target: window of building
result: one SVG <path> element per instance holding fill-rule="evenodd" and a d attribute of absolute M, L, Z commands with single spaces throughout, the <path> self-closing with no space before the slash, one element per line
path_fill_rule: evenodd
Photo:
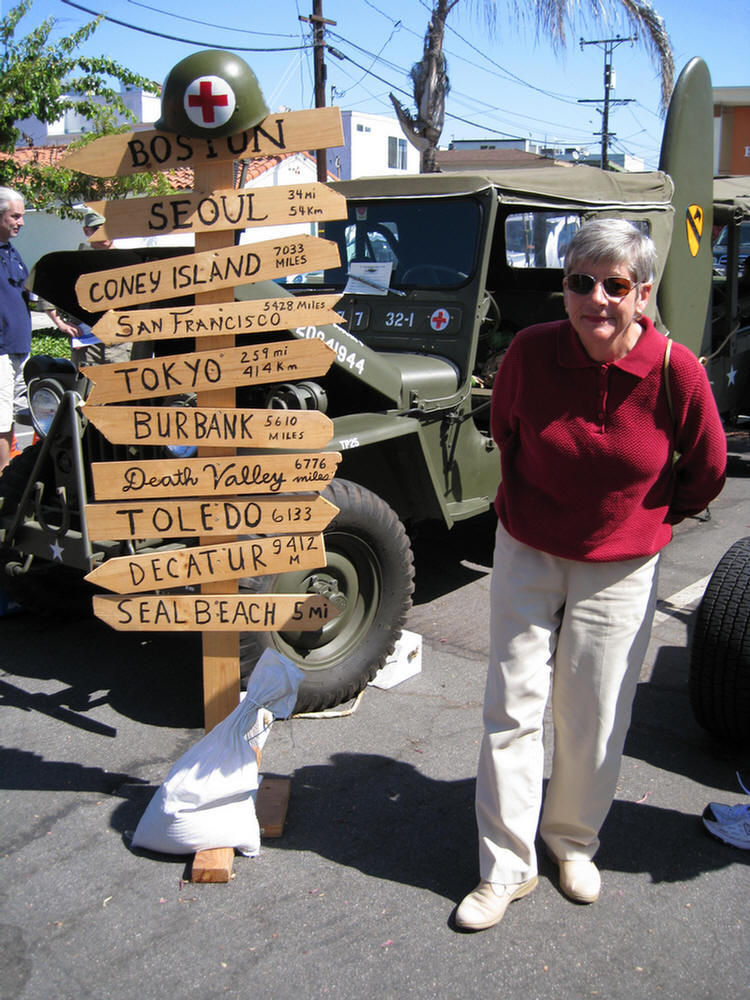
<path fill-rule="evenodd" d="M 405 170 L 407 166 L 406 145 L 406 139 L 388 136 L 388 167 L 391 169 L 398 169 Z"/>

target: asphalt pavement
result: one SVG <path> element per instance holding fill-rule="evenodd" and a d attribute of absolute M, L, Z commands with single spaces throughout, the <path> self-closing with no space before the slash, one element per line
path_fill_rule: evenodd
<path fill-rule="evenodd" d="M 262 773 L 291 777 L 291 801 L 282 838 L 264 841 L 258 859 L 237 858 L 228 885 L 198 885 L 186 881 L 186 859 L 133 850 L 128 840 L 152 794 L 175 761 L 203 734 L 199 641 L 191 635 L 114 633 L 96 620 L 44 622 L 26 612 L 0 618 L 0 694 L 2 698 L 0 1000 L 210 1000 L 214 998 L 480 998 L 725 1000 L 748 996 L 750 854 L 709 839 L 699 818 L 708 801 L 740 802 L 734 771 L 750 768 L 750 757 L 709 738 L 693 720 L 687 697 L 687 640 L 696 588 L 734 538 L 750 533 L 748 478 L 742 469 L 733 475 L 707 523 L 691 520 L 680 526 L 663 562 L 660 610 L 638 690 L 616 799 L 601 834 L 602 896 L 593 906 L 576 906 L 559 893 L 552 866 L 542 857 L 539 889 L 510 908 L 502 924 L 478 935 L 457 932 L 451 911 L 477 879 L 473 794 L 486 658 L 491 533 L 488 525 L 423 536 L 417 544 L 418 593 L 407 627 L 423 636 L 422 672 L 388 691 L 370 686 L 353 714 L 334 719 L 276 722 L 263 751 Z"/>

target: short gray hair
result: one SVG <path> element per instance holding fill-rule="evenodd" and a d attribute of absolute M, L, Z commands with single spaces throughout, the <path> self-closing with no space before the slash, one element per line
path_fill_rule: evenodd
<path fill-rule="evenodd" d="M 566 250 L 564 270 L 566 275 L 574 273 L 583 265 L 590 263 L 608 263 L 626 266 L 635 281 L 640 283 L 653 281 L 656 272 L 657 256 L 653 241 L 627 220 L 614 218 L 591 219 L 581 227 L 571 240 Z"/>
<path fill-rule="evenodd" d="M 12 202 L 20 202 L 24 205 L 24 197 L 18 192 L 11 188 L 0 186 L 0 213 L 4 213 L 9 207 Z"/>

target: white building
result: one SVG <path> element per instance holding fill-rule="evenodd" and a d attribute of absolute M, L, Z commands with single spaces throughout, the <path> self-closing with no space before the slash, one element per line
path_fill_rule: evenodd
<path fill-rule="evenodd" d="M 344 146 L 329 148 L 327 152 L 327 167 L 330 172 L 345 180 L 361 177 L 395 174 L 418 174 L 420 170 L 420 154 L 406 138 L 397 119 L 386 116 L 342 110 L 342 121 L 344 136 Z"/>
<path fill-rule="evenodd" d="M 21 133 L 21 137 L 17 145 L 22 146 L 39 146 L 66 145 L 91 130 L 88 120 L 71 109 L 67 111 L 56 121 L 46 125 L 34 117 L 15 122 Z M 129 85 L 122 87 L 120 95 L 125 105 L 135 116 L 135 122 L 151 124 L 157 120 L 160 114 L 160 96 Z M 118 115 L 118 124 L 130 124 L 123 115 Z M 94 98 L 99 103 L 104 103 L 104 99 Z"/>

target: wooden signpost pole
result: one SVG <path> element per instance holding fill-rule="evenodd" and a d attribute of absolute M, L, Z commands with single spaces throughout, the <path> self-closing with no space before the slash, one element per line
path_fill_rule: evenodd
<path fill-rule="evenodd" d="M 202 637 L 203 657 L 204 725 L 207 732 L 231 712 L 238 705 L 240 689 L 239 632 L 205 632 Z M 195 165 L 194 191 L 204 191 L 234 187 L 234 161 L 225 160 Z M 196 252 L 218 249 L 234 245 L 234 233 L 230 230 L 195 234 Z M 197 406 L 235 407 L 236 399 L 235 388 L 220 388 L 202 393 L 197 396 Z M 196 294 L 194 303 L 210 305 L 234 301 L 234 291 L 230 288 Z M 236 344 L 233 335 L 219 338 L 196 338 L 196 350 L 232 347 Z M 237 582 L 224 580 L 202 584 L 202 593 L 237 593 Z M 199 456 L 228 454 L 232 452 L 224 448 L 203 447 L 199 449 Z M 216 540 L 208 538 L 200 540 L 202 545 Z"/>

